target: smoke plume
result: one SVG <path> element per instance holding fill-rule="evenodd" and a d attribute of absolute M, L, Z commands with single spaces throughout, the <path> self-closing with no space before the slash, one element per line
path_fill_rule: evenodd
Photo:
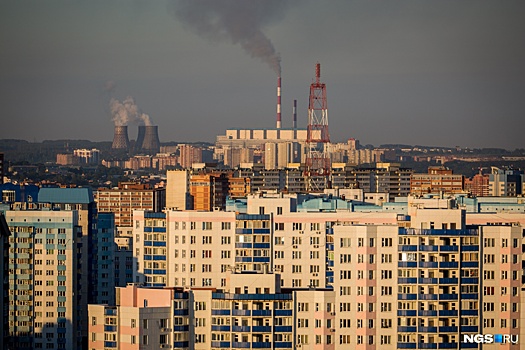
<path fill-rule="evenodd" d="M 114 98 L 110 99 L 110 110 L 112 115 L 112 119 L 116 126 L 124 126 L 130 123 L 137 123 L 142 124 L 148 126 L 152 126 L 151 118 L 146 114 L 141 112 L 137 105 L 132 97 L 128 96 L 122 102 Z"/>
<path fill-rule="evenodd" d="M 234 44 L 239 44 L 246 53 L 265 62 L 279 75 L 281 70 L 280 63 L 280 57 L 269 38 L 263 33 L 262 28 L 269 23 L 282 17 L 289 1 L 284 0 L 173 0 L 172 4 L 175 16 L 190 29 L 199 35 L 213 41 L 218 40 L 229 40 Z"/>

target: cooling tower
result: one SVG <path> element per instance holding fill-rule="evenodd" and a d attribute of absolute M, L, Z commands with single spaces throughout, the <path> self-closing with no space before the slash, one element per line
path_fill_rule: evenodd
<path fill-rule="evenodd" d="M 142 143 L 143 145 L 146 130 L 146 126 L 142 125 L 139 125 L 138 128 L 138 134 L 137 139 L 135 143 L 135 151 L 139 153 L 142 148 Z"/>
<path fill-rule="evenodd" d="M 145 152 L 148 153 L 158 153 L 160 150 L 160 142 L 158 134 L 158 126 L 144 126 L 145 129 L 144 138 L 141 149 Z"/>
<path fill-rule="evenodd" d="M 127 126 L 115 126 L 114 133 L 114 139 L 112 145 L 112 149 L 128 149 L 129 145 L 128 133 Z"/>

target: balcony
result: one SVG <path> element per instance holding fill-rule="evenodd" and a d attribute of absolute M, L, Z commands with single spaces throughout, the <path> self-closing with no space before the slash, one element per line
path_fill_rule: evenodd
<path fill-rule="evenodd" d="M 438 329 L 437 327 L 425 327 L 422 326 L 418 327 L 418 332 L 429 333 L 436 333 Z"/>
<path fill-rule="evenodd" d="M 406 267 L 413 268 L 417 267 L 417 262 L 413 261 L 400 261 L 402 262 L 398 262 L 398 267 L 403 268 L 408 268 Z"/>
<path fill-rule="evenodd" d="M 416 310 L 398 310 L 397 313 L 398 316 L 416 316 Z"/>
<path fill-rule="evenodd" d="M 250 316 L 251 313 L 250 310 L 239 310 L 236 309 L 232 310 L 232 315 L 237 316 Z"/>
<path fill-rule="evenodd" d="M 419 267 L 422 268 L 438 268 L 438 262 L 428 262 L 420 261 L 419 263 Z"/>
<path fill-rule="evenodd" d="M 458 284 L 458 278 L 439 278 L 439 284 Z"/>
<path fill-rule="evenodd" d="M 230 330 L 230 326 L 226 326 L 222 325 L 223 326 L 212 325 L 212 331 L 227 332 L 231 331 Z"/>
<path fill-rule="evenodd" d="M 414 343 L 398 343 L 397 346 L 398 349 L 416 349 L 416 344 Z"/>
<path fill-rule="evenodd" d="M 439 313 L 440 318 L 441 316 L 445 317 L 452 316 L 458 316 L 458 310 L 440 310 Z"/>
<path fill-rule="evenodd" d="M 417 251 L 418 246 L 414 245 L 402 245 L 398 247 L 398 251 L 405 252 L 410 251 L 408 252 L 413 252 Z"/>
<path fill-rule="evenodd" d="M 231 314 L 231 311 L 229 310 L 212 310 L 211 313 L 213 315 L 226 316 Z"/>
<path fill-rule="evenodd" d="M 471 293 L 467 294 L 461 294 L 461 299 L 476 299 L 477 301 L 478 297 L 478 294 L 476 293 Z"/>
<path fill-rule="evenodd" d="M 439 300 L 458 300 L 458 294 L 439 294 Z"/>
<path fill-rule="evenodd" d="M 478 316 L 478 310 L 461 310 L 461 316 Z M 463 329 L 463 327 L 461 328 Z M 463 332 L 463 330 L 461 331 Z"/>
<path fill-rule="evenodd" d="M 478 331 L 478 326 L 461 326 L 461 332 L 464 333 L 477 333 Z"/>
<path fill-rule="evenodd" d="M 398 332 L 408 333 L 412 333 L 416 332 L 417 328 L 418 327 L 412 326 L 398 326 L 397 329 Z"/>
<path fill-rule="evenodd" d="M 279 348 L 292 348 L 292 342 L 276 342 L 275 341 L 274 346 L 276 349 Z"/>
<path fill-rule="evenodd" d="M 398 278 L 398 284 L 416 284 L 417 282 L 417 278 L 413 277 L 415 278 Z"/>
<path fill-rule="evenodd" d="M 443 327 L 439 327 L 439 332 L 442 333 L 457 333 L 458 331 L 458 327 L 456 326 L 445 326 Z"/>
<path fill-rule="evenodd" d="M 437 246 L 429 245 L 420 245 L 419 247 L 419 251 L 438 251 L 438 247 Z"/>
<path fill-rule="evenodd" d="M 251 343 L 249 342 L 232 342 L 232 348 L 249 348 L 251 347 Z"/>
<path fill-rule="evenodd" d="M 255 316 L 262 317 L 267 317 L 272 316 L 272 311 L 270 310 L 252 310 L 252 316 L 257 317 Z"/>
<path fill-rule="evenodd" d="M 271 326 L 252 326 L 252 332 L 257 333 L 265 333 L 273 331 Z"/>
<path fill-rule="evenodd" d="M 250 332 L 250 326 L 232 326 L 232 332 Z"/>
<path fill-rule="evenodd" d="M 272 348 L 272 343 L 270 342 L 252 342 L 252 348 Z"/>
<path fill-rule="evenodd" d="M 274 332 L 277 333 L 287 333 L 292 332 L 292 326 L 274 326 Z"/>
<path fill-rule="evenodd" d="M 459 263 L 457 262 L 440 262 L 439 264 L 439 268 L 457 268 L 459 267 Z"/>
<path fill-rule="evenodd" d="M 438 298 L 438 294 L 419 294 L 418 297 L 419 300 L 437 300 Z"/>
<path fill-rule="evenodd" d="M 436 278 L 419 278 L 418 281 L 419 284 L 438 284 L 438 279 Z"/>
<path fill-rule="evenodd" d="M 437 316 L 438 312 L 437 310 L 419 310 L 418 312 L 418 316 Z"/>
<path fill-rule="evenodd" d="M 230 348 L 230 342 L 226 342 L 212 341 L 211 343 L 211 347 L 218 348 Z"/>
<path fill-rule="evenodd" d="M 464 268 L 478 268 L 479 266 L 479 262 L 473 261 L 463 261 L 465 262 L 461 262 L 461 267 Z"/>
<path fill-rule="evenodd" d="M 418 343 L 418 348 L 421 349 L 436 349 L 438 348 L 438 344 L 436 343 Z"/>
<path fill-rule="evenodd" d="M 417 296 L 416 294 L 412 294 L 400 293 L 398 295 L 398 300 L 417 300 Z"/>
<path fill-rule="evenodd" d="M 438 348 L 441 349 L 457 349 L 458 347 L 458 343 L 440 343 L 439 345 L 438 343 Z"/>
<path fill-rule="evenodd" d="M 459 247 L 458 246 L 450 245 L 444 245 L 440 246 L 440 251 L 445 252 L 457 252 Z"/>
<path fill-rule="evenodd" d="M 275 310 L 275 316 L 292 316 L 292 310 Z"/>
<path fill-rule="evenodd" d="M 474 278 L 469 277 L 465 278 L 461 278 L 461 284 L 478 284 L 478 278 Z"/>
<path fill-rule="evenodd" d="M 463 251 L 479 251 L 479 245 L 463 245 L 461 249 Z"/>

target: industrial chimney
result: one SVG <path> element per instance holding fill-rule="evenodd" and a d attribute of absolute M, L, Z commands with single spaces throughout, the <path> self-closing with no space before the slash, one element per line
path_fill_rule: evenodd
<path fill-rule="evenodd" d="M 279 75 L 277 85 L 277 118 L 276 127 L 277 129 L 281 129 L 281 78 Z"/>
<path fill-rule="evenodd" d="M 139 153 L 142 148 L 142 143 L 143 145 L 146 129 L 147 128 L 143 125 L 139 125 L 138 128 L 138 134 L 137 139 L 135 143 L 135 151 Z"/>
<path fill-rule="evenodd" d="M 297 129 L 297 101 L 295 98 L 293 101 L 293 120 L 292 127 L 294 130 Z"/>
<path fill-rule="evenodd" d="M 123 149 L 127 150 L 129 147 L 128 131 L 127 126 L 115 126 L 114 133 L 114 137 L 112 145 L 112 149 Z"/>
<path fill-rule="evenodd" d="M 160 150 L 160 142 L 158 134 L 158 126 L 144 126 L 145 130 L 144 135 L 144 139 L 141 146 L 142 151 L 143 151 L 147 153 L 158 153 Z"/>

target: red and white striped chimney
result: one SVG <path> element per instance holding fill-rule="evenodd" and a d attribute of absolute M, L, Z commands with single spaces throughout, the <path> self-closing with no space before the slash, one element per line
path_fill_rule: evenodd
<path fill-rule="evenodd" d="M 281 78 L 279 75 L 277 85 L 277 118 L 276 127 L 277 129 L 281 129 Z"/>

